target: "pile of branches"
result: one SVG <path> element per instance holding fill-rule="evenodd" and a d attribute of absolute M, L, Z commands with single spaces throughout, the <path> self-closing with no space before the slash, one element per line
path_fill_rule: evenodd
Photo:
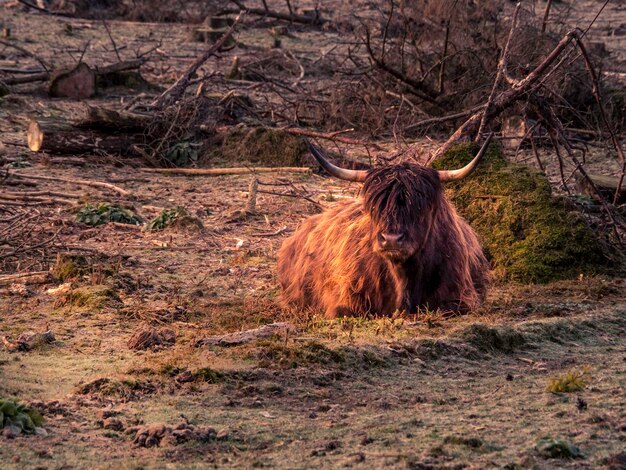
<path fill-rule="evenodd" d="M 11 203 L 3 199 L 0 203 L 0 272 L 6 273 L 26 271 L 31 272 L 40 272 L 48 269 L 50 261 L 58 249 L 58 236 L 60 232 L 59 228 L 46 226 L 45 219 L 40 211 L 34 207 L 24 207 L 17 202 Z"/>
<path fill-rule="evenodd" d="M 350 62 L 337 72 L 346 77 L 339 86 L 341 102 L 333 94 L 328 98 L 329 108 L 328 122 L 332 125 L 357 127 L 374 135 L 412 134 L 435 130 L 448 131 L 484 104 L 490 94 L 500 56 L 505 45 L 512 18 L 509 2 L 502 0 L 490 2 L 470 2 L 459 0 L 405 2 L 396 0 L 388 0 L 372 14 L 368 12 L 356 17 L 355 40 L 349 51 Z M 600 121 L 600 111 L 590 91 L 593 85 L 581 56 L 577 54 L 561 62 L 558 72 L 545 76 L 538 91 L 548 98 L 557 116 L 570 128 L 592 127 Z M 507 54 L 507 74 L 511 76 L 526 76 L 556 47 L 566 31 L 563 25 L 563 12 L 557 20 L 554 6 L 551 11 L 520 10 L 515 38 Z M 623 120 L 623 97 L 618 87 L 605 82 L 599 72 L 598 83 L 609 115 L 619 121 Z M 586 52 L 599 70 L 607 54 L 601 44 L 592 44 Z M 363 107 L 360 114 L 350 112 L 351 102 Z"/>

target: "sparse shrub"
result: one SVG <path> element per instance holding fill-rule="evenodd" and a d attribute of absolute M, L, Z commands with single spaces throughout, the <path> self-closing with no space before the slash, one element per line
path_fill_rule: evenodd
<path fill-rule="evenodd" d="M 571 393 L 581 391 L 586 388 L 588 381 L 588 369 L 584 369 L 581 371 L 571 371 L 551 379 L 548 385 L 547 390 L 552 393 Z"/>
<path fill-rule="evenodd" d="M 60 306 L 70 305 L 74 307 L 83 307 L 98 310 L 110 306 L 116 307 L 121 305 L 122 301 L 114 289 L 104 285 L 96 285 L 94 286 L 83 286 L 69 291 L 60 302 Z"/>
<path fill-rule="evenodd" d="M 183 228 L 194 227 L 200 229 L 204 228 L 202 222 L 197 218 L 192 216 L 183 208 L 177 205 L 175 208 L 169 209 L 165 209 L 156 217 L 149 222 L 146 227 L 146 230 L 150 231 L 163 230 L 169 227 Z"/>
<path fill-rule="evenodd" d="M 104 202 L 96 205 L 87 204 L 77 213 L 77 221 L 93 227 L 102 225 L 111 222 L 115 222 L 133 225 L 139 225 L 143 222 L 141 218 L 116 204 L 112 204 Z"/>
<path fill-rule="evenodd" d="M 208 367 L 204 367 L 196 370 L 192 374 L 195 379 L 203 381 L 203 382 L 215 384 L 224 381 L 224 374 L 218 371 L 212 369 Z"/>

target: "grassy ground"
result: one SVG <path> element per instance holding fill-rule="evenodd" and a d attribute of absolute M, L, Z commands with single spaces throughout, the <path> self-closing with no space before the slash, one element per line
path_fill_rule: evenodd
<path fill-rule="evenodd" d="M 47 238 L 61 229 L 51 251 L 25 256 L 20 271 L 48 268 L 50 252 L 67 251 L 80 255 L 72 266 L 57 266 L 57 278 L 16 293 L 4 288 L 0 294 L 0 334 L 14 340 L 23 332 L 53 330 L 57 341 L 25 352 L 0 351 L 0 398 L 13 397 L 32 404 L 44 414 L 47 436 L 0 437 L 1 468 L 298 468 L 351 466 L 358 468 L 623 468 L 626 418 L 626 304 L 624 279 L 586 277 L 545 285 L 494 285 L 484 309 L 468 317 L 445 318 L 432 314 L 417 318 L 328 321 L 308 314 L 283 312 L 277 307 L 276 250 L 303 218 L 358 192 L 358 185 L 340 183 L 315 175 L 268 175 L 261 178 L 275 192 L 296 190 L 309 199 L 258 193 L 257 215 L 242 218 L 250 177 L 201 178 L 167 177 L 119 166 L 119 162 L 97 156 L 68 159 L 29 154 L 17 145 L 4 150 L 28 174 L 107 181 L 133 191 L 132 199 L 105 190 L 57 182 L 39 182 L 35 189 L 81 194 L 80 204 L 116 203 L 149 220 L 166 208 L 182 207 L 199 222 L 152 232 L 119 223 L 88 227 L 75 219 L 79 207 L 57 204 L 36 207 L 38 227 Z M 11 12 L 10 21 L 16 43 L 43 57 L 73 63 L 72 55 L 92 39 L 86 57 L 92 64 L 117 60 L 102 23 Z M 205 45 L 189 43 L 184 26 L 111 22 L 110 28 L 124 55 L 162 41 L 160 56 L 141 70 L 151 82 L 169 85 L 198 55 Z M 28 117 L 68 119 L 81 110 L 82 103 L 48 99 L 42 89 L 33 85 L 9 96 L 0 103 L 0 130 L 3 140 L 21 143 Z M 298 332 L 233 347 L 197 346 L 196 339 L 246 329 L 277 321 L 293 322 Z M 210 432 L 180 443 L 164 438 L 158 447 L 136 447 L 130 427 L 160 424 L 174 427 L 182 423 Z M 283 41 L 284 48 L 318 57 L 320 47 L 333 47 L 334 33 L 300 30 Z M 143 351 L 129 349 L 128 340 L 146 328 L 170 328 L 177 334 L 175 344 Z M 89 103 L 116 105 L 133 97 L 127 90 L 113 90 Z M 257 44 L 262 33 L 268 47 L 272 36 L 263 28 L 242 32 L 240 41 Z M 554 458 L 560 447 L 577 446 L 578 458 Z M 224 71 L 233 59 L 227 52 L 209 65 Z M 38 66 L 22 55 L 6 67 Z M 547 171 L 554 178 L 559 169 L 553 160 Z M 605 155 L 589 153 L 590 166 Z M 67 292 L 47 292 L 69 282 Z M 555 393 L 558 380 L 570 393 Z M 617 36 L 606 44 L 622 44 Z M 437 144 L 424 141 L 425 150 Z M 544 436 L 558 440 L 545 444 Z"/>

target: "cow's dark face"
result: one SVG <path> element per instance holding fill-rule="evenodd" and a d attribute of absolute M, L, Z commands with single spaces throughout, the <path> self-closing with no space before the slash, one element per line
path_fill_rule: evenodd
<path fill-rule="evenodd" d="M 442 187 L 436 171 L 410 162 L 373 169 L 366 177 L 363 188 L 364 207 L 371 217 L 373 250 L 395 264 L 401 264 L 413 256 L 424 244 L 429 235 L 431 220 L 442 195 Z"/>

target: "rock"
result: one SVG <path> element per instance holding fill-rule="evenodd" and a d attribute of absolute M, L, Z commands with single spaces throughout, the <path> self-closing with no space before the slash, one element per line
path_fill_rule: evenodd
<path fill-rule="evenodd" d="M 229 431 L 226 429 L 221 429 L 221 430 L 217 432 L 216 437 L 217 440 L 224 440 L 228 438 L 229 436 Z"/>
<path fill-rule="evenodd" d="M 39 436 L 44 437 L 48 436 L 48 431 L 42 427 L 36 427 L 35 430 L 35 435 Z"/>
<path fill-rule="evenodd" d="M 23 351 L 29 351 L 38 347 L 42 346 L 46 344 L 50 344 L 56 341 L 54 334 L 52 331 L 49 330 L 43 333 L 29 332 L 22 333 L 17 340 L 17 344 L 18 350 Z"/>
<path fill-rule="evenodd" d="M 124 426 L 120 419 L 110 417 L 103 420 L 102 425 L 103 428 L 118 431 L 124 431 Z"/>
<path fill-rule="evenodd" d="M 17 437 L 21 434 L 22 431 L 20 427 L 13 425 L 8 425 L 3 428 L 2 432 L 2 436 L 6 438 L 7 439 L 13 439 Z"/>

